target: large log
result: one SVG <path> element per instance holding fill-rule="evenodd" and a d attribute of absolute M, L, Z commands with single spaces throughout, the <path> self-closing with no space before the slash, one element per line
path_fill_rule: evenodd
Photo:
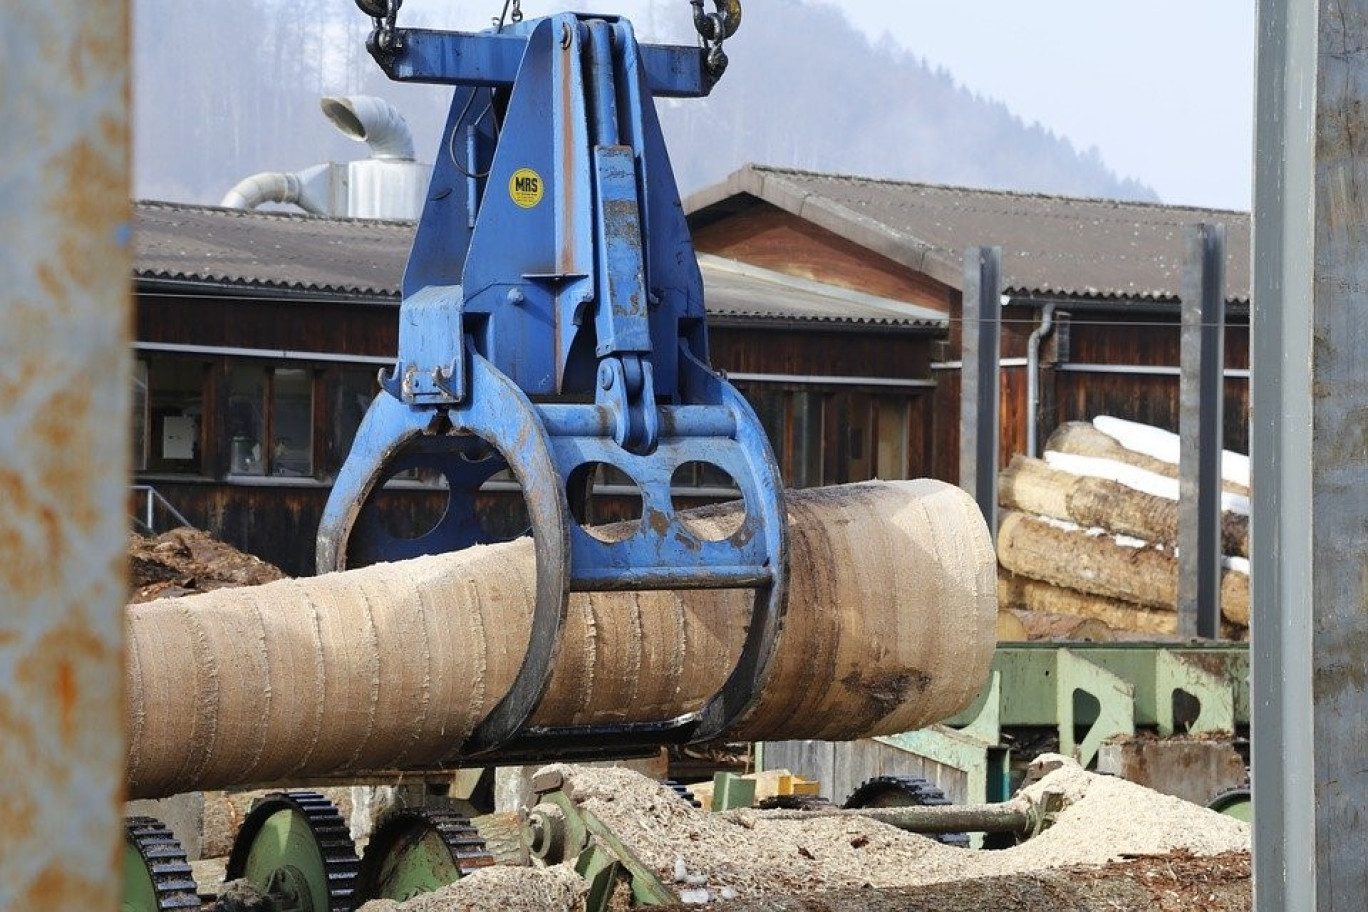
<path fill-rule="evenodd" d="M 1086 528 L 1098 527 L 1151 542 L 1176 546 L 1178 542 L 1179 510 L 1177 501 L 1137 490 L 1122 483 L 1101 478 L 1080 476 L 1051 467 L 1043 461 L 1017 455 L 999 477 L 1000 505 L 1024 513 L 1047 516 L 1075 523 Z M 1222 553 L 1249 557 L 1249 524 L 1247 515 L 1226 511 L 1222 517 Z"/>
<path fill-rule="evenodd" d="M 1176 464 L 1128 449 L 1112 437 L 1096 429 L 1092 424 L 1085 422 L 1066 422 L 1058 427 L 1046 441 L 1045 450 L 1110 459 L 1138 467 L 1174 479 L 1179 478 L 1179 468 Z M 1247 486 L 1226 479 L 1223 486 L 1226 492 L 1248 497 L 1250 492 Z"/>
<path fill-rule="evenodd" d="M 1175 611 L 1140 606 L 1134 603 L 1104 597 L 1020 576 L 1004 571 L 999 576 L 998 588 L 1000 609 L 1016 613 L 1033 612 L 1093 619 L 1103 623 L 1114 632 L 1125 632 L 1161 636 L 1176 636 L 1178 617 Z"/>
<path fill-rule="evenodd" d="M 127 725 L 129 797 L 153 797 L 194 790 L 375 770 L 419 769 L 461 760 L 460 744 L 507 690 L 521 661 L 529 633 L 535 574 L 531 541 L 519 541 L 394 564 L 133 606 L 128 615 Z M 791 549 L 790 592 L 772 680 L 746 725 L 728 735 L 738 740 L 847 739 L 911 730 L 954 715 L 974 700 L 988 672 L 995 640 L 995 563 L 988 532 L 972 499 L 951 485 L 925 481 L 863 484 L 789 494 Z M 696 710 L 718 689 L 740 654 L 754 596 L 747 590 L 575 594 L 538 725 L 562 725 L 665 719 Z"/>
<path fill-rule="evenodd" d="M 1147 545 L 1133 547 L 1118 542 L 1112 535 L 1093 535 L 1083 530 L 1062 528 L 1057 524 L 1009 510 L 1001 519 L 998 538 L 998 557 L 1003 568 L 1015 574 L 1096 595 L 1145 607 L 1176 611 L 1178 582 L 1177 560 L 1171 547 L 1163 550 Z M 1249 624 L 1249 594 L 1248 575 L 1234 571 L 1224 572 L 1221 585 L 1222 613 L 1226 619 L 1243 627 Z"/>

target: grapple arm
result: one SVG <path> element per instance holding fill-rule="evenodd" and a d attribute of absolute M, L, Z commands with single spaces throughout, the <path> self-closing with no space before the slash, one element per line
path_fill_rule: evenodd
<path fill-rule="evenodd" d="M 625 19 L 564 13 L 477 35 L 397 30 L 370 46 L 394 78 L 456 85 L 444 139 L 403 282 L 398 359 L 361 427 L 327 505 L 318 540 L 319 571 L 462 548 L 486 540 L 473 511 L 480 485 L 507 468 L 522 486 L 537 552 L 537 596 L 529 646 L 512 689 L 462 748 L 462 755 L 501 760 L 640 753 L 664 743 L 714 739 L 742 722 L 762 688 L 782 622 L 787 574 L 787 547 L 780 475 L 760 421 L 741 395 L 709 366 L 701 278 L 652 103 L 655 94 L 704 95 L 714 82 L 707 48 L 642 48 Z M 578 590 L 745 588 L 755 592 L 746 647 L 730 677 L 707 705 L 684 717 L 588 728 L 550 728 L 531 725 L 555 663 L 570 593 Z M 377 500 L 386 480 L 412 467 L 444 475 L 451 494 L 447 513 L 433 530 L 415 539 L 394 538 L 379 523 Z M 741 526 L 713 541 L 682 518 L 671 484 L 680 467 L 701 462 L 732 477 L 746 507 Z M 604 465 L 631 479 L 641 494 L 642 516 L 631 532 L 605 539 L 573 520 L 570 493 L 588 469 Z M 718 3 L 716 48 L 730 31 L 724 3 Z"/>

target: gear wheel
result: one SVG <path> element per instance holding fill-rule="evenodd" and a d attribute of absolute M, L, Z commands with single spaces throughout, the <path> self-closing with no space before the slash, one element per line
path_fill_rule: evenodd
<path fill-rule="evenodd" d="M 444 886 L 478 869 L 495 865 L 495 861 L 477 830 L 463 814 L 433 808 L 401 808 L 387 814 L 375 827 L 361 862 L 356 881 L 356 894 L 359 904 L 380 898 L 403 901 Z"/>
<path fill-rule="evenodd" d="M 167 826 L 152 817 L 137 816 L 125 819 L 124 894 L 120 909 L 124 912 L 162 912 L 166 910 L 199 909 L 202 904 L 184 851 Z"/>
<path fill-rule="evenodd" d="M 843 806 L 847 809 L 880 808 L 922 806 L 946 806 L 953 804 L 946 797 L 942 790 L 925 778 L 909 776 L 881 776 L 869 779 L 857 788 L 849 797 Z M 932 836 L 944 845 L 969 848 L 969 838 L 967 833 L 943 833 Z"/>
<path fill-rule="evenodd" d="M 274 899 L 279 909 L 309 908 L 317 912 L 352 912 L 356 906 L 355 883 L 359 862 L 347 826 L 333 804 L 323 795 L 309 791 L 292 791 L 269 794 L 255 802 L 232 846 L 227 866 L 227 880 L 246 879 Z"/>
<path fill-rule="evenodd" d="M 1244 785 L 1225 789 L 1217 793 L 1207 804 L 1207 808 L 1249 823 L 1251 819 L 1252 803 L 1252 792 L 1247 780 Z"/>
<path fill-rule="evenodd" d="M 671 790 L 681 799 L 689 804 L 694 808 L 701 809 L 701 803 L 688 787 L 674 780 L 670 779 L 664 781 L 663 785 Z"/>

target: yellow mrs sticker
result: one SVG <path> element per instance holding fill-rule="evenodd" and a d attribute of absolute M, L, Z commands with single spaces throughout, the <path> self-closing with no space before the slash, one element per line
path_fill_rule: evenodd
<path fill-rule="evenodd" d="M 530 169 L 523 168 L 514 172 L 510 179 L 509 186 L 509 193 L 515 204 L 522 208 L 529 209 L 539 204 L 543 197 L 544 191 L 544 184 L 540 174 Z"/>

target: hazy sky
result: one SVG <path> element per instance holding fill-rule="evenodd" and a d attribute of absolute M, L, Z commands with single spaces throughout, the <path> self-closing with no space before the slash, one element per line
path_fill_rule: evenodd
<path fill-rule="evenodd" d="M 1153 187 L 1165 202 L 1247 210 L 1251 199 L 1255 0 L 1154 0 L 1138 5 L 1108 0 L 819 0 L 842 8 L 852 22 L 877 41 L 884 36 L 949 71 L 970 90 L 1001 100 L 1028 123 L 1036 121 L 1071 140 L 1079 150 L 1096 146 L 1107 164 L 1123 177 L 1133 177 Z M 486 25 L 498 2 L 457 3 L 452 0 L 407 0 L 406 10 L 426 12 L 447 27 L 471 28 Z M 525 14 L 536 17 L 561 6 L 622 12 L 633 18 L 641 0 L 566 2 L 562 0 L 522 0 Z M 682 35 L 689 22 L 688 4 L 678 0 L 678 17 L 657 13 L 657 28 Z M 643 38 L 663 37 L 638 19 Z M 744 28 L 764 28 L 764 22 L 751 17 Z"/>
<path fill-rule="evenodd" d="M 1251 197 L 1255 25 L 1254 0 L 1149 0 L 1138 5 L 1105 0 L 973 0 L 829 0 L 870 36 L 890 35 L 894 41 L 947 68 L 969 89 L 1000 99 L 1027 122 L 1037 120 L 1084 149 L 1095 145 L 1113 170 L 1151 185 L 1167 203 L 1248 209 Z"/>

